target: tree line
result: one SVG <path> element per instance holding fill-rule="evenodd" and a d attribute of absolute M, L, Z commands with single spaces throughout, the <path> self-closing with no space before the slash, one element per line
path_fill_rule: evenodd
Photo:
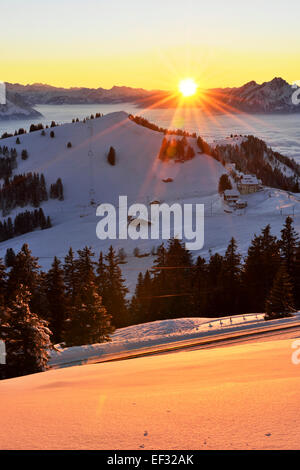
<path fill-rule="evenodd" d="M 280 240 L 273 236 L 268 224 L 259 235 L 255 235 L 248 250 L 245 261 L 238 251 L 236 240 L 232 238 L 223 257 L 218 253 L 210 254 L 209 261 L 199 256 L 194 263 L 191 255 L 180 241 L 175 239 L 168 242 L 168 246 L 161 245 L 157 252 L 152 270 L 139 274 L 136 290 L 130 305 L 130 318 L 133 323 L 140 323 L 184 316 L 195 317 L 214 317 L 255 312 L 268 312 L 268 318 L 285 316 L 295 308 L 300 308 L 300 247 L 298 235 L 293 226 L 292 218 L 288 217 L 282 230 Z M 280 295 L 278 295 L 278 286 L 280 286 Z"/>
<path fill-rule="evenodd" d="M 10 211 L 16 207 L 23 207 L 29 204 L 35 207 L 39 207 L 40 203 L 48 200 L 48 193 L 46 185 L 45 178 L 43 174 L 28 172 L 30 173 L 19 174 L 15 175 L 11 178 L 5 178 L 3 183 L 0 187 L 0 207 L 4 216 L 10 213 Z M 63 186 L 60 177 L 55 184 L 50 187 L 50 198 L 58 198 L 59 200 L 63 200 Z"/>
<path fill-rule="evenodd" d="M 300 192 L 299 180 L 300 174 L 300 166 L 294 160 L 284 156 L 268 147 L 264 141 L 253 136 L 249 135 L 242 141 L 240 145 L 217 145 L 213 150 L 208 144 L 204 144 L 202 139 L 198 139 L 198 144 L 199 148 L 215 158 L 224 165 L 227 163 L 235 163 L 237 171 L 245 173 L 254 174 L 262 181 L 263 185 L 294 192 Z M 293 171 L 294 175 L 287 175 L 282 165 L 286 166 Z"/>
<path fill-rule="evenodd" d="M 174 135 L 184 137 L 191 137 L 195 138 L 197 137 L 196 133 L 190 133 L 187 131 L 182 129 L 172 130 L 161 127 L 140 116 L 130 114 L 129 117 L 130 120 L 141 126 L 157 132 L 163 133 L 167 135 Z"/>
<path fill-rule="evenodd" d="M 32 231 L 38 228 L 43 230 L 51 227 L 52 226 L 50 217 L 45 215 L 42 208 L 31 211 L 27 211 L 19 213 L 15 218 L 13 222 L 9 216 L 8 220 L 0 221 L 0 242 L 7 240 L 12 238 Z"/>
<path fill-rule="evenodd" d="M 1 147 L 0 145 L 0 179 L 10 177 L 12 174 L 13 168 L 14 170 L 17 166 L 17 152 L 15 148 L 13 148 L 9 149 L 9 148 L 5 146 Z"/>
<path fill-rule="evenodd" d="M 195 152 L 192 146 L 188 144 L 187 138 L 185 136 L 180 139 L 167 139 L 166 137 L 163 139 L 159 154 L 159 159 L 163 161 L 173 160 L 176 162 L 182 162 L 193 159 L 195 156 Z"/>
<path fill-rule="evenodd" d="M 112 246 L 105 255 L 101 252 L 95 262 L 95 253 L 87 246 L 75 254 L 71 247 L 62 263 L 56 256 L 48 272 L 41 271 L 37 258 L 33 257 L 26 243 L 16 255 L 12 249 L 8 250 L 4 262 L 0 261 L 0 337 L 6 341 L 8 353 L 6 371 L 6 377 L 45 370 L 50 344 L 62 343 L 69 347 L 108 341 L 115 328 L 153 321 L 181 317 L 214 317 L 255 312 L 266 312 L 266 318 L 271 319 L 289 315 L 300 306 L 300 247 L 298 235 L 294 228 L 292 219 L 288 216 L 279 239 L 272 235 L 269 224 L 253 238 L 244 261 L 238 251 L 236 241 L 232 238 L 224 255 L 213 253 L 207 261 L 199 256 L 195 261 L 182 242 L 176 239 L 169 240 L 167 246 L 161 245 L 156 251 L 153 269 L 139 274 L 134 295 L 129 303 L 126 296 L 128 292 L 119 266 L 120 261 Z"/>
<path fill-rule="evenodd" d="M 59 126 L 59 124 L 54 121 L 52 121 L 50 125 L 45 125 L 45 126 L 41 123 L 35 124 L 31 124 L 29 128 L 29 132 L 33 132 L 41 130 L 43 132 L 44 129 L 47 129 Z M 4 132 L 1 136 L 0 139 L 4 139 L 15 136 L 15 137 L 18 136 L 22 135 L 27 134 L 27 130 L 23 128 L 20 128 L 13 133 Z M 103 115 L 102 113 L 96 113 L 95 115 L 92 114 L 88 117 L 84 118 L 82 122 L 86 123 L 85 122 L 90 119 L 96 119 L 104 116 Z M 76 123 L 81 121 L 77 118 L 73 118 L 71 123 Z M 20 141 L 17 137 L 17 144 L 20 144 Z M 41 134 L 44 135 L 46 134 Z"/>
<path fill-rule="evenodd" d="M 126 298 L 127 290 L 120 270 L 118 257 L 111 246 L 106 256 L 100 253 L 98 261 L 94 261 L 94 254 L 89 247 L 79 250 L 76 257 L 71 247 L 62 264 L 56 256 L 48 272 L 41 271 L 38 262 L 38 258 L 34 257 L 25 243 L 19 253 L 15 254 L 12 249 L 8 250 L 4 262 L 0 261 L 0 338 L 6 340 L 7 352 L 6 378 L 40 371 L 45 369 L 51 344 L 61 343 L 70 346 L 108 341 L 114 329 L 128 324 L 128 306 Z"/>

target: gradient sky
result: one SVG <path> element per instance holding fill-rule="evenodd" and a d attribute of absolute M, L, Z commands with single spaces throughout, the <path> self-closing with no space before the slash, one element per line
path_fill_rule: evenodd
<path fill-rule="evenodd" d="M 251 80 L 262 82 L 280 76 L 291 82 L 300 79 L 300 34 L 299 30 L 300 2 L 295 0 L 226 0 L 203 1 L 196 0 L 53 0 L 46 2 L 39 0 L 11 0 L 1 3 L 0 10 L 1 67 L 0 80 L 9 82 L 30 83 L 36 82 L 68 87 L 79 86 L 111 88 L 114 84 L 153 89 L 176 89 L 179 79 L 190 76 L 196 79 L 202 87 L 239 86 Z"/>

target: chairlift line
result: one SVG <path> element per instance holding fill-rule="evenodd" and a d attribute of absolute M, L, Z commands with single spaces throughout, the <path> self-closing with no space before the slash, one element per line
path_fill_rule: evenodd
<path fill-rule="evenodd" d="M 89 145 L 88 155 L 89 163 L 90 179 L 89 200 L 90 205 L 94 205 L 95 204 L 95 200 L 94 179 L 94 170 L 93 166 L 94 162 L 94 154 L 92 149 L 93 131 L 93 121 L 89 119 L 88 124 L 88 128 L 90 132 Z"/>

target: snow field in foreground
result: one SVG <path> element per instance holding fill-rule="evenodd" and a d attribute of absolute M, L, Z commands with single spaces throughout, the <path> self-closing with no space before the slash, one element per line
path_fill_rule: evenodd
<path fill-rule="evenodd" d="M 0 406 L 1 422 L 0 449 L 214 449 L 300 449 L 300 411 L 299 406 L 300 366 L 294 366 L 291 360 L 292 349 L 290 340 L 246 344 L 231 347 L 183 352 L 110 363 L 89 365 L 56 370 L 1 382 L 0 390 Z"/>

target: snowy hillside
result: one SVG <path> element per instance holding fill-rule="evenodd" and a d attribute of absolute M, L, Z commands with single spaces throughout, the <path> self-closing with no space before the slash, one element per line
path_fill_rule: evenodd
<path fill-rule="evenodd" d="M 38 131 L 19 136 L 21 144 L 16 146 L 16 137 L 5 139 L 0 143 L 9 147 L 16 147 L 20 156 L 22 150 L 27 149 L 29 156 L 27 160 L 18 159 L 18 165 L 13 174 L 32 172 L 44 173 L 48 187 L 61 177 L 64 188 L 64 201 L 50 200 L 41 204 L 45 214 L 51 217 L 53 228 L 34 232 L 0 243 L 0 254 L 3 258 L 8 246 L 18 251 L 24 242 L 28 243 L 34 255 L 39 257 L 41 266 L 48 268 L 55 255 L 62 259 L 71 245 L 75 251 L 89 244 L 97 254 L 112 244 L 117 249 L 123 247 L 127 254 L 127 262 L 122 268 L 130 289 L 135 285 L 137 273 L 152 265 L 151 248 L 160 244 L 160 240 L 110 240 L 100 241 L 96 236 L 96 226 L 99 219 L 96 215 L 96 206 L 101 203 L 118 204 L 119 195 L 128 195 L 128 205 L 136 202 L 150 205 L 151 201 L 193 203 L 205 204 L 205 244 L 201 254 L 207 257 L 209 249 L 223 251 L 232 235 L 238 240 L 240 251 L 245 252 L 253 235 L 269 222 L 275 234 L 279 233 L 287 215 L 300 214 L 299 197 L 280 190 L 265 189 L 257 193 L 243 197 L 249 207 L 243 212 L 229 214 L 224 212 L 224 204 L 218 193 L 219 177 L 226 171 L 222 165 L 212 157 L 199 153 L 195 139 L 187 138 L 196 153 L 195 158 L 184 163 L 164 162 L 157 159 L 164 135 L 140 126 L 129 119 L 127 113 L 119 112 L 83 122 L 62 125 L 45 131 L 45 137 Z M 116 149 L 116 166 L 108 165 L 107 156 L 110 146 Z M 144 258 L 135 258 L 132 253 L 135 247 L 139 247 L 141 252 L 150 255 Z M 25 208 L 17 208 L 9 215 L 13 217 Z M 299 230 L 299 218 L 295 218 L 295 226 Z M 50 130 L 55 131 L 55 138 L 50 138 Z M 90 205 L 91 197 L 96 205 Z M 73 145 L 67 149 L 68 141 Z M 162 180 L 174 180 L 168 183 Z"/>
<path fill-rule="evenodd" d="M 76 346 L 64 348 L 60 345 L 56 345 L 55 349 L 50 351 L 50 358 L 49 365 L 54 368 L 63 367 L 95 362 L 123 356 L 134 352 L 139 353 L 150 352 L 170 346 L 178 346 L 206 338 L 213 338 L 219 335 L 228 334 L 232 336 L 251 330 L 269 329 L 273 327 L 282 327 L 295 323 L 299 324 L 300 316 L 300 312 L 289 318 L 268 321 L 264 321 L 265 313 L 237 315 L 217 318 L 179 318 L 145 323 L 117 329 L 111 337 L 111 341 L 106 343 L 93 344 L 81 346 Z"/>

